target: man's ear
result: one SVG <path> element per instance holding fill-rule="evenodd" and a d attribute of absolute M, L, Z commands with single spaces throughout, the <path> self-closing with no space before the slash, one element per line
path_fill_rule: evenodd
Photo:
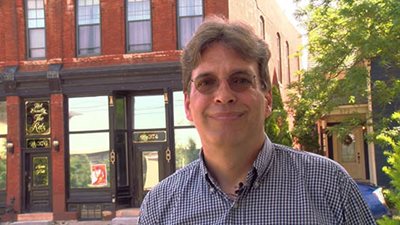
<path fill-rule="evenodd" d="M 189 121 L 193 122 L 193 120 L 190 108 L 190 97 L 188 92 L 186 92 L 188 91 L 184 92 L 184 105 L 186 117 Z"/>
<path fill-rule="evenodd" d="M 265 107 L 265 112 L 264 110 L 265 116 L 265 118 L 269 117 L 272 112 L 272 91 L 270 90 L 268 91 L 266 91 L 264 95 Z"/>

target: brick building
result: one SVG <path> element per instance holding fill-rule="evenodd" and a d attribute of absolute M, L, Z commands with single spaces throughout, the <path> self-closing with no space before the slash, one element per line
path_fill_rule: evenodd
<path fill-rule="evenodd" d="M 294 56 L 301 43 L 299 34 L 284 15 L 274 1 L 240 0 L 62 0 L 8 0 L 0 2 L 0 72 L 2 78 L 0 82 L 0 207 L 2 221 L 12 220 L 18 215 L 36 212 L 49 212 L 54 220 L 75 219 L 100 219 L 106 211 L 113 213 L 118 209 L 138 207 L 147 191 L 159 181 L 197 157 L 200 144 L 194 127 L 185 120 L 179 61 L 181 50 L 195 29 L 205 16 L 214 14 L 247 21 L 271 46 L 272 56 L 269 67 L 274 85 L 279 86 L 284 97 L 284 87 L 295 78 L 294 72 L 299 69 L 300 61 Z"/>

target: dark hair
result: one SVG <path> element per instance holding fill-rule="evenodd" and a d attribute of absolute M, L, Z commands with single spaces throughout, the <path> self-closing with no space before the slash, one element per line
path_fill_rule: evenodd
<path fill-rule="evenodd" d="M 187 92 L 193 69 L 197 67 L 201 59 L 201 55 L 212 43 L 219 42 L 234 50 L 246 61 L 256 61 L 258 65 L 260 80 L 262 85 L 265 90 L 270 90 L 271 84 L 268 68 L 268 62 L 270 58 L 270 51 L 266 42 L 256 35 L 252 27 L 242 22 L 236 21 L 230 22 L 223 18 L 214 16 L 208 18 L 200 25 L 192 38 L 188 43 L 183 51 L 181 59 L 183 91 Z"/>

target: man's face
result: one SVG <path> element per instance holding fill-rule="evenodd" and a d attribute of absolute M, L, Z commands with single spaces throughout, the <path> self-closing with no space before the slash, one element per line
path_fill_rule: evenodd
<path fill-rule="evenodd" d="M 214 43 L 203 52 L 199 65 L 193 71 L 189 89 L 190 93 L 185 93 L 185 110 L 187 119 L 193 122 L 197 129 L 204 145 L 206 144 L 217 145 L 225 143 L 236 144 L 245 141 L 254 141 L 254 137 L 260 137 L 263 133 L 264 119 L 271 113 L 271 92 L 262 90 L 261 88 L 257 63 L 245 61 L 233 50 L 226 47 L 220 43 Z"/>

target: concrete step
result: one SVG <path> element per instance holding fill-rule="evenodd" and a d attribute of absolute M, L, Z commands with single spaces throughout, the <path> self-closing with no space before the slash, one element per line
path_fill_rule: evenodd
<path fill-rule="evenodd" d="M 24 213 L 22 214 L 17 214 L 17 220 L 18 222 L 25 221 L 53 221 L 53 213 Z"/>
<path fill-rule="evenodd" d="M 112 219 L 111 224 L 112 225 L 137 225 L 140 212 L 140 209 L 138 208 L 130 208 L 126 209 L 116 210 L 116 217 Z"/>
<path fill-rule="evenodd" d="M 10 225 L 54 225 L 54 222 L 52 221 L 42 220 L 39 220 L 35 221 L 19 221 L 10 223 Z"/>
<path fill-rule="evenodd" d="M 111 224 L 112 225 L 137 225 L 138 223 L 138 217 L 116 217 L 112 219 Z"/>

